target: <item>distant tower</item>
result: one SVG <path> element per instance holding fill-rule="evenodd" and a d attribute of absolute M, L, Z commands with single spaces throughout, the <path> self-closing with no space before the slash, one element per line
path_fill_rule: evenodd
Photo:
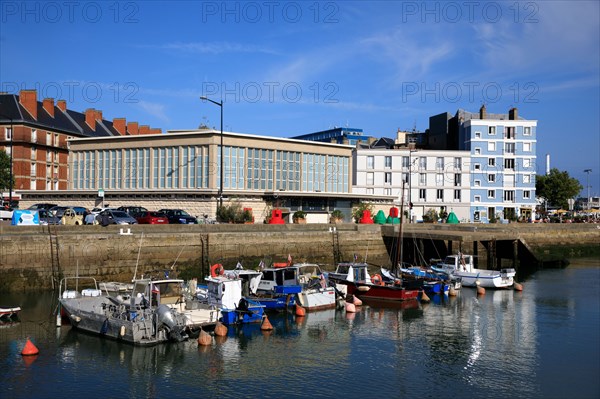
<path fill-rule="evenodd" d="M 546 175 L 549 175 L 550 173 L 550 154 L 546 154 Z"/>

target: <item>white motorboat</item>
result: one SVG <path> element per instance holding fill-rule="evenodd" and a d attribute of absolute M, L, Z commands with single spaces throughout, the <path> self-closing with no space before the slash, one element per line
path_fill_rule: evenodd
<path fill-rule="evenodd" d="M 499 271 L 479 269 L 475 268 L 473 262 L 473 256 L 460 253 L 456 255 L 449 255 L 441 262 L 431 267 L 435 271 L 445 273 L 452 277 L 460 277 L 462 286 L 472 287 L 479 286 L 486 288 L 508 288 L 513 285 L 516 272 L 514 268 L 506 268 Z"/>

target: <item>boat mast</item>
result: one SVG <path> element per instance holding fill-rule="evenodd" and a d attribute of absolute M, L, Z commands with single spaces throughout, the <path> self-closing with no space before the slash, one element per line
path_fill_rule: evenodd
<path fill-rule="evenodd" d="M 402 230 L 404 214 L 403 215 L 404 196 L 405 182 L 403 179 L 402 186 L 401 200 L 400 209 L 400 218 L 398 239 L 396 255 L 396 258 L 392 269 L 395 274 L 397 273 L 399 265 L 403 258 L 403 232 Z"/>

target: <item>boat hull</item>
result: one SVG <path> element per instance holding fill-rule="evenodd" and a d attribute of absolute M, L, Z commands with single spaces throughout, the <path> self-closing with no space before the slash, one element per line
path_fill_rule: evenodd
<path fill-rule="evenodd" d="M 297 295 L 299 304 L 308 311 L 313 311 L 327 309 L 331 309 L 336 307 L 336 291 L 334 287 L 325 287 L 327 288 L 311 289 L 305 289 Z"/>
<path fill-rule="evenodd" d="M 336 283 L 347 286 L 347 295 L 354 295 L 362 299 L 373 299 L 383 301 L 404 301 L 417 299 L 419 292 L 417 289 L 408 289 L 402 286 L 390 285 L 380 285 L 357 282 L 343 281 L 338 281 Z"/>

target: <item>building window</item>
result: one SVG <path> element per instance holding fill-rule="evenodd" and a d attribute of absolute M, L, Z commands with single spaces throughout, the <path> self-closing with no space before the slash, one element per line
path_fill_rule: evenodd
<path fill-rule="evenodd" d="M 460 201 L 461 199 L 461 190 L 456 189 L 455 191 L 454 189 L 454 200 L 456 201 Z"/>
<path fill-rule="evenodd" d="M 531 134 L 531 127 L 524 127 L 524 135 L 526 136 L 530 136 Z"/>
<path fill-rule="evenodd" d="M 391 169 L 392 167 L 392 157 L 390 156 L 385 156 L 385 168 L 387 169 Z"/>
<path fill-rule="evenodd" d="M 32 178 L 36 176 L 37 172 L 36 174 L 36 163 L 34 162 L 31 163 L 30 175 Z"/>
<path fill-rule="evenodd" d="M 408 183 L 409 179 L 409 173 L 405 172 L 403 173 L 402 174 L 402 180 L 404 183 Z"/>
<path fill-rule="evenodd" d="M 477 171 L 481 170 L 481 165 L 479 163 L 475 163 L 477 164 L 474 164 L 474 170 Z"/>
<path fill-rule="evenodd" d="M 384 183 L 387 185 L 391 185 L 392 183 L 392 173 L 390 172 L 385 172 L 384 175 Z"/>
<path fill-rule="evenodd" d="M 492 183 L 495 182 L 495 174 L 488 174 L 488 182 Z"/>
<path fill-rule="evenodd" d="M 496 127 L 494 126 L 489 126 L 488 131 L 489 135 L 495 135 L 496 133 Z"/>
<path fill-rule="evenodd" d="M 442 189 L 437 189 L 436 192 L 436 197 L 437 201 L 443 201 L 444 197 L 443 192 L 444 194 L 444 190 Z"/>
<path fill-rule="evenodd" d="M 436 160 L 436 169 L 439 170 L 443 170 L 444 168 L 444 158 L 442 157 L 437 157 Z"/>
<path fill-rule="evenodd" d="M 475 133 L 475 138 L 481 138 L 481 132 L 477 131 Z"/>
<path fill-rule="evenodd" d="M 408 156 L 402 156 L 402 169 L 409 169 L 410 167 L 410 160 Z"/>
<path fill-rule="evenodd" d="M 523 199 L 530 199 L 530 191 L 528 190 L 524 190 L 523 193 Z"/>
<path fill-rule="evenodd" d="M 504 201 L 507 202 L 514 202 L 514 191 L 512 190 L 505 190 L 504 193 Z"/>
<path fill-rule="evenodd" d="M 36 160 L 37 158 L 37 153 L 36 146 L 32 146 L 31 149 L 31 158 L 32 160 Z"/>
<path fill-rule="evenodd" d="M 488 158 L 488 166 L 493 167 L 495 167 L 495 158 Z"/>
<path fill-rule="evenodd" d="M 496 143 L 494 142 L 488 142 L 487 148 L 489 152 L 493 152 L 496 151 Z"/>
<path fill-rule="evenodd" d="M 515 166 L 515 159 L 511 158 L 508 158 L 504 160 L 504 169 L 514 170 Z"/>
<path fill-rule="evenodd" d="M 457 172 L 458 171 L 462 170 L 462 158 L 460 157 L 455 157 L 454 160 L 454 168 Z"/>
<path fill-rule="evenodd" d="M 390 188 L 385 188 L 384 191 L 384 195 L 391 196 L 392 194 L 392 189 Z"/>
<path fill-rule="evenodd" d="M 10 127 L 6 127 L 5 130 L 5 139 L 8 141 L 10 141 L 12 136 L 12 129 Z"/>
<path fill-rule="evenodd" d="M 481 186 L 481 181 L 479 180 L 474 180 L 474 186 L 478 187 Z"/>
<path fill-rule="evenodd" d="M 37 129 L 32 129 L 31 132 L 31 141 L 32 143 L 36 143 L 37 141 Z"/>
<path fill-rule="evenodd" d="M 481 153 L 481 148 L 477 147 L 474 150 L 474 154 L 476 155 L 480 155 Z"/>
<path fill-rule="evenodd" d="M 59 146 L 59 135 L 60 134 L 56 133 L 54 135 L 54 146 L 57 147 Z"/>
<path fill-rule="evenodd" d="M 454 174 L 454 186 L 461 186 L 461 174 Z"/>
<path fill-rule="evenodd" d="M 504 130 L 504 138 L 507 139 L 514 139 L 515 137 L 515 128 L 513 127 L 505 127 Z"/>
<path fill-rule="evenodd" d="M 474 202 L 481 202 L 481 198 L 480 195 L 475 195 L 474 198 Z"/>
<path fill-rule="evenodd" d="M 526 152 L 531 152 L 531 143 L 527 142 L 525 143 L 523 143 L 523 151 Z"/>
<path fill-rule="evenodd" d="M 419 189 L 419 199 L 423 201 L 427 200 L 426 199 L 426 189 Z"/>
<path fill-rule="evenodd" d="M 528 168 L 531 167 L 531 160 L 528 158 L 524 158 L 523 161 L 523 166 L 524 168 Z"/>
<path fill-rule="evenodd" d="M 422 170 L 426 170 L 427 168 L 427 158 L 425 157 L 420 157 L 419 160 L 419 169 Z"/>
<path fill-rule="evenodd" d="M 373 185 L 374 183 L 374 173 L 372 172 L 368 172 L 367 175 L 367 185 Z"/>
<path fill-rule="evenodd" d="M 515 152 L 515 143 L 505 143 L 505 153 L 510 154 L 514 154 Z"/>
<path fill-rule="evenodd" d="M 494 199 L 495 197 L 495 190 L 488 190 L 487 195 L 488 198 L 490 199 Z"/>
<path fill-rule="evenodd" d="M 528 174 L 524 174 L 523 177 L 523 183 L 530 183 L 530 175 Z"/>
<path fill-rule="evenodd" d="M 374 189 L 372 188 L 367 188 L 366 193 L 368 195 L 373 195 L 374 193 Z"/>
<path fill-rule="evenodd" d="M 436 175 L 436 186 L 442 186 L 444 185 L 443 174 L 439 173 L 437 174 Z"/>
<path fill-rule="evenodd" d="M 47 132 L 46 135 L 46 145 L 50 146 L 51 144 L 52 146 L 52 134 L 49 132 Z"/>
<path fill-rule="evenodd" d="M 374 169 L 374 157 L 372 156 L 367 156 L 367 169 Z"/>
<path fill-rule="evenodd" d="M 426 185 L 427 183 L 427 175 L 424 173 L 420 173 L 419 176 L 419 185 Z"/>

